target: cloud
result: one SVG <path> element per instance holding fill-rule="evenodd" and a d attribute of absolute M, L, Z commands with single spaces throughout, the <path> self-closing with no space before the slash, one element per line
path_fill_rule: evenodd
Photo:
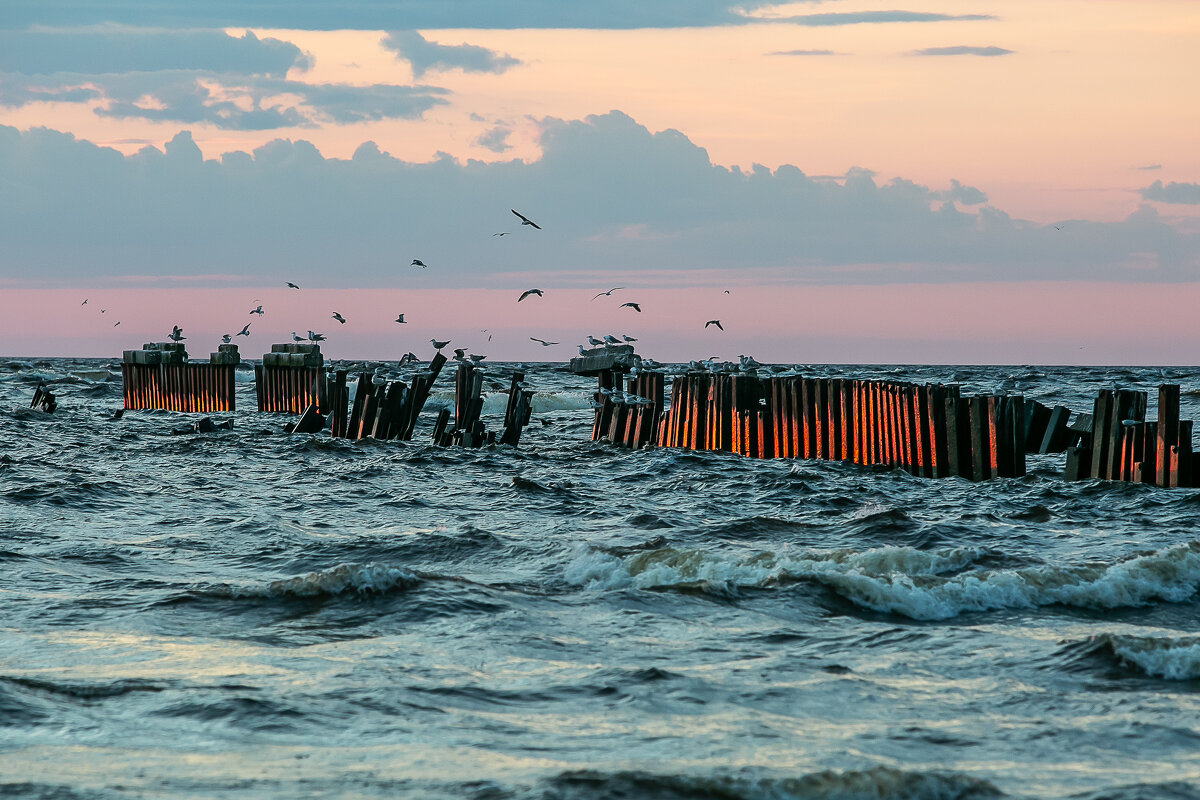
<path fill-rule="evenodd" d="M 564 2 L 560 0 L 511 0 L 507 2 L 449 2 L 445 0 L 358 0 L 352 3 L 338 3 L 325 0 L 291 0 L 287 2 L 262 2 L 242 0 L 205 0 L 201 2 L 180 2 L 176 0 L 123 0 L 119 3 L 92 3 L 75 0 L 6 0 L 5 25 L 13 29 L 36 25 L 59 26 L 82 26 L 109 23 L 148 26 L 203 28 L 235 27 L 322 30 L 356 29 L 365 30 L 566 28 L 611 29 L 706 27 L 754 22 L 746 12 L 788 4 L 788 0 L 754 0 L 750 3 L 727 0 L 609 0 L 602 2 Z"/>
<path fill-rule="evenodd" d="M 966 55 L 988 57 L 993 57 L 1011 54 L 1015 51 L 993 46 L 980 47 L 976 46 L 951 46 L 947 47 L 937 47 L 911 51 L 908 55 L 923 56 L 951 56 Z"/>
<path fill-rule="evenodd" d="M 309 57 L 293 44 L 273 38 L 258 39 L 251 31 L 237 38 L 220 31 L 197 30 L 171 31 L 104 26 L 86 30 L 0 30 L 0 72 L 42 75 L 57 73 L 104 74 L 169 70 L 198 70 L 284 77 L 291 68 L 307 69 L 310 65 Z"/>
<path fill-rule="evenodd" d="M 96 103 L 95 112 L 99 116 L 192 124 L 206 123 L 227 130 L 271 130 L 286 127 L 312 127 L 323 121 L 342 123 L 388 119 L 412 119 L 444 101 L 447 90 L 429 86 L 313 84 L 266 76 L 234 75 L 185 70 L 167 70 L 106 75 L 56 74 L 42 76 L 0 75 L 0 105 L 17 107 L 40 101 Z"/>
<path fill-rule="evenodd" d="M 428 70 L 446 71 L 459 68 L 465 72 L 475 72 L 501 74 L 509 69 L 522 63 L 519 59 L 478 46 L 466 44 L 454 45 L 444 45 L 427 40 L 416 31 L 398 31 L 387 34 L 380 44 L 410 62 L 414 76 L 419 78 Z"/>
<path fill-rule="evenodd" d="M 1141 171 L 1154 171 L 1163 169 L 1161 164 L 1149 164 L 1151 165 L 1135 166 L 1134 169 Z"/>
<path fill-rule="evenodd" d="M 1142 197 L 1147 200 L 1176 204 L 1200 204 L 1200 183 L 1187 183 L 1171 182 L 1164 185 L 1161 180 L 1156 180 L 1153 184 L 1141 190 Z"/>
<path fill-rule="evenodd" d="M 770 272 L 783 282 L 802 284 L 1056 280 L 1180 281 L 1200 278 L 1200 237 L 1173 227 L 1146 204 L 1120 223 L 1073 221 L 1070 238 L 982 202 L 982 191 L 953 181 L 946 191 L 901 179 L 884 182 L 866 170 L 852 170 L 839 181 L 812 178 L 795 166 L 728 168 L 713 164 L 705 151 L 676 130 L 650 131 L 619 111 L 578 120 L 541 121 L 541 157 L 534 161 L 460 162 L 445 155 L 425 164 L 402 161 L 364 143 L 350 160 L 326 158 L 307 141 L 277 140 L 250 153 L 235 152 L 206 162 L 186 132 L 164 149 L 146 148 L 129 157 L 53 130 L 0 128 L 0 216 L 6 220 L 5 246 L 0 251 L 0 277 L 66 281 L 136 274 L 182 275 L 236 273 L 254 280 L 294 280 L 318 286 L 490 286 L 512 273 L 595 276 L 613 271 L 672 270 L 686 283 L 694 271 L 718 271 L 733 280 L 741 270 Z M 511 207 L 538 221 L 544 230 L 515 229 L 502 248 L 489 234 L 512 223 Z M 398 271 L 414 257 L 431 265 L 419 274 Z"/>
<path fill-rule="evenodd" d="M 775 51 L 768 53 L 768 55 L 777 56 L 815 56 L 838 55 L 834 51 L 819 49 L 797 49 L 799 50 Z"/>
<path fill-rule="evenodd" d="M 503 153 L 513 148 L 507 142 L 508 137 L 511 133 L 511 130 L 502 126 L 496 126 L 486 131 L 475 139 L 475 143 L 495 153 Z"/>
<path fill-rule="evenodd" d="M 961 15 L 893 10 L 891 11 L 835 12 L 770 18 L 774 21 L 812 27 L 841 26 L 863 24 L 957 21 L 979 21 L 996 19 L 993 15 L 979 14 L 965 14 Z"/>

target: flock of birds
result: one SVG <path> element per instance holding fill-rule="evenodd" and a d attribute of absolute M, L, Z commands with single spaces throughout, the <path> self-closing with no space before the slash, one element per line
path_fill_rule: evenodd
<path fill-rule="evenodd" d="M 612 335 L 605 335 L 600 339 L 587 335 L 587 342 L 593 347 L 609 348 L 639 341 L 634 337 L 623 334 L 619 339 Z M 316 343 L 327 340 L 325 334 L 307 329 L 305 337 L 295 331 L 291 332 L 292 341 Z M 455 349 L 455 359 L 461 361 L 469 360 L 477 364 L 483 361 L 487 356 L 467 352 L 466 348 Z M 229 344 L 237 336 L 251 336 L 251 323 L 247 323 L 236 334 L 226 333 L 221 336 L 222 343 Z M 545 295 L 545 289 L 531 288 L 522 292 L 517 299 L 518 304 L 532 296 L 540 298 Z M 529 226 L 537 230 L 543 230 L 537 223 L 514 209 L 509 210 L 519 219 L 521 226 Z M 612 297 L 615 292 L 627 290 L 622 286 L 617 286 L 597 293 L 591 298 L 592 302 L 602 297 Z M 174 325 L 168 338 L 177 343 L 186 339 L 180 326 Z M 546 347 L 558 346 L 561 342 L 530 336 L 529 340 Z M 640 302 L 630 301 L 619 304 L 618 308 L 629 308 L 640 314 L 643 310 Z M 719 330 L 725 331 L 720 319 L 710 319 L 703 324 L 705 329 L 714 326 Z M 450 340 L 441 341 L 431 338 L 430 343 L 438 352 L 450 344 Z M 330 318 L 343 325 L 349 321 L 340 312 L 334 311 Z M 410 265 L 426 270 L 429 266 L 420 259 L 414 258 Z M 401 360 L 401 365 L 418 360 L 414 354 L 408 352 Z M 261 316 L 265 313 L 262 305 L 258 304 L 248 314 Z M 399 313 L 394 321 L 398 324 L 407 324 L 404 313 Z M 289 280 L 285 286 L 299 291 L 301 286 Z M 497 237 L 509 235 L 508 230 L 491 234 Z M 584 345 L 578 344 L 578 353 L 585 354 Z M 82 305 L 87 305 L 88 299 L 84 298 Z M 121 325 L 118 320 L 113 327 Z M 107 309 L 100 309 L 102 315 Z"/>

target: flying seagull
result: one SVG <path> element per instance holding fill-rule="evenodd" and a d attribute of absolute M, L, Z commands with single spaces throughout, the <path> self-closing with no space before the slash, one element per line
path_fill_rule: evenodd
<path fill-rule="evenodd" d="M 301 288 L 297 285 L 291 282 L 287 282 L 287 286 L 294 289 L 299 289 Z"/>
<path fill-rule="evenodd" d="M 517 302 L 521 302 L 523 300 L 527 297 L 534 294 L 538 295 L 540 297 L 544 295 L 543 290 L 536 288 L 531 289 L 527 290 L 520 295 Z"/>
<path fill-rule="evenodd" d="M 633 302 L 629 302 L 622 304 L 618 307 L 630 307 L 639 313 L 642 311 L 639 303 Z"/>
<path fill-rule="evenodd" d="M 173 332 L 167 337 L 177 342 L 187 339 L 182 334 L 182 329 L 177 325 L 173 327 Z"/>
<path fill-rule="evenodd" d="M 85 300 L 81 303 L 81 307 L 83 305 L 86 305 L 88 301 L 89 300 L 85 298 Z"/>
<path fill-rule="evenodd" d="M 466 348 L 458 348 L 454 350 L 455 355 L 454 359 L 458 361 L 463 361 L 466 356 Z"/>
<path fill-rule="evenodd" d="M 250 334 L 249 327 L 250 329 L 250 323 L 247 323 L 239 333 L 234 335 L 243 336 L 249 336 Z"/>
<path fill-rule="evenodd" d="M 435 347 L 435 350 L 439 351 L 443 348 L 450 343 L 451 340 L 440 341 L 433 339 L 430 340 L 431 345 Z"/>
<path fill-rule="evenodd" d="M 509 232 L 496 232 L 498 233 L 493 233 L 492 236 L 495 237 L 509 235 Z"/>
<path fill-rule="evenodd" d="M 531 220 L 515 210 L 516 209 L 510 209 L 511 212 L 519 218 L 521 219 L 521 224 L 531 226 L 536 229 L 541 230 L 540 226 L 539 226 Z"/>
<path fill-rule="evenodd" d="M 422 268 L 427 268 L 427 266 L 424 262 L 419 259 L 413 259 L 410 266 L 418 266 Z"/>
<path fill-rule="evenodd" d="M 222 335 L 222 343 L 226 344 L 230 343 L 232 339 L 232 335 L 227 333 Z"/>
<path fill-rule="evenodd" d="M 594 296 L 592 300 L 596 299 L 601 296 L 611 296 L 612 293 L 626 287 L 614 287 L 607 291 L 601 292 Z"/>
<path fill-rule="evenodd" d="M 100 312 L 102 314 L 106 313 L 106 309 L 101 309 Z"/>
<path fill-rule="evenodd" d="M 723 331 L 724 330 L 720 320 L 713 319 L 706 322 L 704 326 L 706 328 L 711 325 L 715 325 L 719 329 Z"/>
<path fill-rule="evenodd" d="M 339 323 L 344 324 L 346 323 L 346 319 L 340 315 L 340 313 L 335 311 L 332 315 L 332 319 L 336 319 Z"/>
<path fill-rule="evenodd" d="M 406 320 L 404 318 L 404 314 L 400 313 L 394 322 L 399 323 L 406 324 Z"/>
<path fill-rule="evenodd" d="M 257 307 L 248 313 L 254 315 L 252 314 L 262 315 L 264 314 L 262 305 L 258 305 Z"/>
<path fill-rule="evenodd" d="M 308 340 L 315 343 L 315 342 L 324 341 L 326 338 L 324 334 L 314 332 L 310 330 L 306 333 L 308 333 Z"/>
<path fill-rule="evenodd" d="M 121 324 L 120 321 L 116 321 L 118 322 L 114 323 L 113 327 L 119 326 Z"/>
<path fill-rule="evenodd" d="M 1058 225 L 1052 226 L 1057 230 L 1061 230 L 1065 227 L 1065 223 L 1064 225 Z"/>
<path fill-rule="evenodd" d="M 529 337 L 531 341 L 534 341 L 539 343 L 545 347 L 551 346 L 559 344 L 558 342 L 551 342 L 534 337 Z"/>

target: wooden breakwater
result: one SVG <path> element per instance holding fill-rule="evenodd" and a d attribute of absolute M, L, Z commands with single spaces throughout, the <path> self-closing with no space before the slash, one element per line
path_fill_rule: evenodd
<path fill-rule="evenodd" d="M 1180 385 L 1165 384 L 1158 387 L 1157 421 L 1146 421 L 1148 396 L 1146 391 L 1119 389 L 1100 391 L 1094 403 L 1090 429 L 1078 445 L 1067 449 L 1065 476 L 1070 480 L 1097 479 L 1155 484 L 1162 487 L 1200 487 L 1200 455 L 1194 452 L 1192 443 L 1193 421 L 1180 419 Z"/>
<path fill-rule="evenodd" d="M 328 406 L 331 417 L 331 433 L 336 437 L 355 439 L 365 438 L 411 440 L 417 420 L 426 403 L 435 381 L 447 359 L 439 351 L 432 360 L 428 368 L 415 374 L 407 384 L 401 381 L 374 383 L 374 373 L 360 372 L 353 405 L 347 413 L 348 397 L 347 370 L 337 370 L 328 389 Z"/>
<path fill-rule="evenodd" d="M 271 345 L 271 352 L 264 354 L 261 365 L 255 365 L 255 382 L 258 410 L 262 412 L 281 412 L 301 414 L 311 405 L 315 405 L 321 413 L 328 413 L 330 407 L 328 382 L 323 357 L 318 344 L 293 343 Z"/>
<path fill-rule="evenodd" d="M 122 363 L 124 409 L 156 409 L 187 412 L 235 411 L 234 374 L 240 360 L 237 345 L 220 345 L 217 353 L 212 353 L 208 363 L 189 363 L 185 348 L 181 342 L 146 343 L 141 350 L 124 350 Z"/>
<path fill-rule="evenodd" d="M 449 407 L 442 409 L 436 421 L 432 435 L 433 442 L 441 446 L 457 445 L 467 447 L 479 447 L 495 443 L 518 445 L 524 427 L 530 420 L 533 391 L 525 387 L 525 373 L 517 370 L 511 375 L 502 428 L 499 434 L 489 430 L 482 419 L 484 374 L 481 368 L 469 362 L 464 361 L 459 363 L 455 378 L 455 400 L 452 411 Z"/>

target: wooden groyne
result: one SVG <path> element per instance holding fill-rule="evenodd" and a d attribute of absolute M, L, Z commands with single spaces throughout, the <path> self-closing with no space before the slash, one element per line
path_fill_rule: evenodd
<path fill-rule="evenodd" d="M 482 419 L 484 374 L 482 369 L 472 363 L 464 361 L 459 363 L 455 378 L 455 399 L 453 410 L 445 408 L 439 413 L 432 435 L 433 442 L 441 446 L 457 445 L 467 447 L 479 447 L 495 443 L 518 445 L 522 431 L 530 417 L 533 391 L 525 388 L 525 372 L 517 371 L 511 376 L 502 429 L 499 435 L 494 430 L 490 432 Z"/>
<path fill-rule="evenodd" d="M 287 343 L 272 345 L 270 353 L 264 354 L 261 365 L 255 365 L 255 380 L 258 408 L 259 412 L 282 412 L 300 414 L 311 405 L 315 405 L 322 414 L 328 413 L 330 408 L 327 379 L 323 356 L 318 344 Z"/>
<path fill-rule="evenodd" d="M 236 345 L 220 345 L 218 352 L 211 354 L 209 363 L 189 363 L 184 344 L 177 342 L 146 343 L 141 350 L 124 350 L 122 361 L 124 409 L 156 409 L 187 412 L 235 411 L 234 375 L 240 356 Z"/>
<path fill-rule="evenodd" d="M 439 351 L 432 360 L 428 368 L 415 374 L 408 385 L 400 380 L 373 384 L 374 374 L 369 372 L 360 373 L 353 405 L 347 414 L 348 394 L 346 369 L 335 371 L 332 385 L 328 389 L 328 407 L 332 415 L 331 428 L 332 436 L 353 439 L 365 438 L 411 440 L 417 420 L 426 403 L 434 383 L 447 359 Z"/>

